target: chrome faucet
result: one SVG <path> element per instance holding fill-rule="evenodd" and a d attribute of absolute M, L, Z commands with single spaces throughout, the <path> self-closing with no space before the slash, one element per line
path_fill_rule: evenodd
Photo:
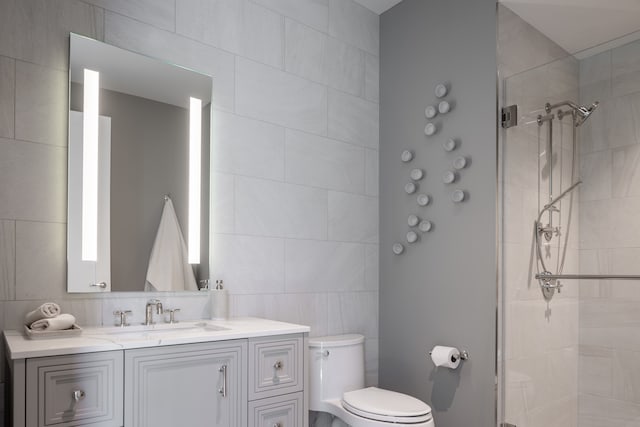
<path fill-rule="evenodd" d="M 153 312 L 152 310 L 155 305 L 156 310 L 156 314 L 163 314 L 163 307 L 161 302 L 157 299 L 152 299 L 146 304 L 145 317 L 145 321 L 144 325 L 152 325 L 156 323 L 153 320 Z"/>

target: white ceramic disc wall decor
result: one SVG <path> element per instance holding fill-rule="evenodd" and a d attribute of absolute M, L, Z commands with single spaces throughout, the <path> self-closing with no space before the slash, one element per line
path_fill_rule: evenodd
<path fill-rule="evenodd" d="M 424 176 L 424 172 L 420 169 L 416 169 L 418 168 L 414 169 L 410 172 L 410 176 L 412 180 L 417 181 L 421 180 Z"/>
<path fill-rule="evenodd" d="M 399 255 L 403 253 L 404 251 L 404 247 L 403 245 L 399 243 L 395 243 L 394 245 L 393 243 L 393 250 L 394 254 Z"/>
<path fill-rule="evenodd" d="M 456 181 L 456 175 L 454 172 L 450 171 L 447 171 L 443 174 L 442 179 L 443 183 L 448 184 L 450 184 Z"/>
<path fill-rule="evenodd" d="M 425 108 L 424 113 L 427 120 L 424 129 L 424 135 L 431 137 L 446 128 L 446 115 L 455 108 L 456 102 L 446 98 L 451 88 L 449 84 L 439 83 L 434 87 L 434 93 L 437 99 L 431 101 Z M 462 180 L 467 173 L 462 170 L 470 167 L 470 159 L 463 155 L 453 156 L 452 168 L 444 172 L 441 179 L 444 184 L 452 184 Z M 420 236 L 415 232 L 426 233 L 433 231 L 433 222 L 426 220 L 422 220 L 415 214 L 409 214 L 407 218 L 407 225 L 412 228 L 406 233 L 406 241 L 410 244 L 420 241 Z M 413 168 L 410 172 L 410 181 L 406 183 L 404 189 L 407 194 L 414 194 L 419 189 L 419 185 L 429 185 L 431 180 L 422 181 L 426 175 L 425 170 L 420 168 Z M 461 140 L 451 137 L 440 144 L 445 152 L 452 152 L 458 148 Z M 469 196 L 464 190 L 453 189 L 450 194 L 450 199 L 456 203 L 464 202 Z M 424 207 L 431 204 L 431 197 L 423 192 L 416 195 L 416 202 L 419 207 Z M 405 150 L 402 154 L 402 161 L 407 163 L 413 160 L 415 154 L 411 151 Z M 394 252 L 398 255 L 404 252 L 405 246 L 396 242 L 393 247 Z M 444 161 L 451 161 L 447 154 Z M 438 117 L 437 121 L 431 121 Z"/>
<path fill-rule="evenodd" d="M 442 146 L 445 151 L 450 152 L 456 149 L 457 145 L 457 144 L 455 140 L 456 139 L 450 138 L 444 142 Z"/>
<path fill-rule="evenodd" d="M 419 206 L 426 206 L 430 203 L 430 199 L 428 195 L 424 194 L 419 194 L 417 197 L 417 202 Z"/>
<path fill-rule="evenodd" d="M 432 223 L 431 222 L 427 220 L 424 220 L 419 223 L 418 227 L 421 232 L 427 232 L 431 231 L 432 227 Z"/>
<path fill-rule="evenodd" d="M 438 98 L 442 98 L 447 95 L 448 91 L 446 85 L 442 84 L 438 84 L 435 88 L 434 92 L 436 97 Z"/>
<path fill-rule="evenodd" d="M 412 182 L 410 182 L 406 184 L 404 188 L 406 193 L 409 194 L 413 194 L 416 190 L 416 185 Z"/>
<path fill-rule="evenodd" d="M 434 135 L 436 132 L 437 131 L 436 126 L 434 123 L 427 123 L 427 124 L 424 129 L 424 131 L 425 135 L 430 136 Z"/>
<path fill-rule="evenodd" d="M 467 161 L 465 157 L 463 156 L 458 156 L 460 157 L 456 157 L 453 162 L 453 166 L 456 170 L 460 170 L 465 168 L 467 165 Z"/>
<path fill-rule="evenodd" d="M 456 203 L 459 203 L 465 200 L 465 194 L 463 190 L 455 189 L 451 194 L 451 200 Z"/>

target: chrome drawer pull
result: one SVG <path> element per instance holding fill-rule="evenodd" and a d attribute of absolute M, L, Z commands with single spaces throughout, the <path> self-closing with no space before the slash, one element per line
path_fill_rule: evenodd
<path fill-rule="evenodd" d="M 219 372 L 221 372 L 223 376 L 223 384 L 221 388 L 217 391 L 223 396 L 221 397 L 227 397 L 227 364 L 223 365 L 219 368 Z"/>
<path fill-rule="evenodd" d="M 84 399 L 86 395 L 84 391 L 82 390 L 76 390 L 74 391 L 73 391 L 72 395 L 75 402 L 78 402 Z"/>
<path fill-rule="evenodd" d="M 107 283 L 105 282 L 99 282 L 97 283 L 88 285 L 91 287 L 96 287 L 104 289 L 108 288 L 107 287 Z"/>
<path fill-rule="evenodd" d="M 279 370 L 283 368 L 283 362 L 279 360 L 274 363 L 273 367 L 275 370 Z"/>

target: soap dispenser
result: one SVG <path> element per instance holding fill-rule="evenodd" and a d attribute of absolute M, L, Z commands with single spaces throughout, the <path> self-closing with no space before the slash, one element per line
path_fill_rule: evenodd
<path fill-rule="evenodd" d="M 228 292 L 224 287 L 223 280 L 216 280 L 216 284 L 215 289 L 210 289 L 210 308 L 211 306 L 210 316 L 212 320 L 226 320 L 228 317 Z"/>

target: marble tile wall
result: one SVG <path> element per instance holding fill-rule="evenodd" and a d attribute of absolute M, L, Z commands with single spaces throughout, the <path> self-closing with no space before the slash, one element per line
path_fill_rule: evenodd
<path fill-rule="evenodd" d="M 0 8 L 0 328 L 20 328 L 24 314 L 42 302 L 52 299 L 76 315 L 81 325 L 111 325 L 113 309 L 132 309 L 135 321 L 140 320 L 147 295 L 140 293 L 97 296 L 65 294 L 65 283 L 68 35 L 70 31 L 211 74 L 214 79 L 212 187 L 213 225 L 212 277 L 224 279 L 232 295 L 231 314 L 263 316 L 311 325 L 313 335 L 359 332 L 366 335 L 367 383 L 377 384 L 378 252 L 378 16 L 351 0 L 135 0 L 63 0 L 52 2 L 37 0 L 2 0 Z M 180 307 L 183 318 L 202 318 L 208 310 L 205 296 L 162 294 L 166 306 Z"/>
<path fill-rule="evenodd" d="M 639 274 L 638 261 L 640 254 L 640 236 L 638 224 L 640 202 L 640 42 L 636 41 L 580 61 L 580 81 L 581 103 L 591 103 L 597 100 L 602 103 L 582 128 L 581 174 L 586 188 L 590 188 L 587 197 L 581 199 L 580 214 L 581 229 L 579 262 L 581 271 L 593 274 Z M 579 416 L 581 427 L 637 425 L 640 412 L 640 346 L 637 329 L 640 324 L 640 285 L 638 281 L 590 281 L 582 283 L 580 295 Z"/>
<path fill-rule="evenodd" d="M 578 98 L 578 62 L 559 47 L 508 9 L 499 6 L 499 72 L 502 77 L 503 105 L 518 104 L 519 126 L 503 131 L 500 142 L 501 242 L 500 276 L 503 311 L 501 315 L 503 355 L 501 361 L 502 382 L 501 421 L 523 427 L 578 426 L 578 357 L 579 305 L 577 284 L 567 282 L 565 288 L 548 303 L 543 299 L 538 283 L 534 278 L 536 266 L 533 226 L 540 208 L 548 201 L 549 170 L 546 158 L 547 126 L 537 126 L 535 119 L 543 111 L 545 103 Z M 553 141 L 554 194 L 567 187 L 571 179 L 569 166 L 572 153 L 570 124 L 554 121 Z M 578 262 L 578 210 L 575 202 L 572 217 L 565 271 L 576 270 Z M 555 269 L 559 246 L 555 243 L 545 248 L 543 255 L 550 269 Z M 568 221 L 567 206 L 563 204 L 562 230 L 566 231 Z M 561 184 L 559 171 L 563 163 Z"/>

